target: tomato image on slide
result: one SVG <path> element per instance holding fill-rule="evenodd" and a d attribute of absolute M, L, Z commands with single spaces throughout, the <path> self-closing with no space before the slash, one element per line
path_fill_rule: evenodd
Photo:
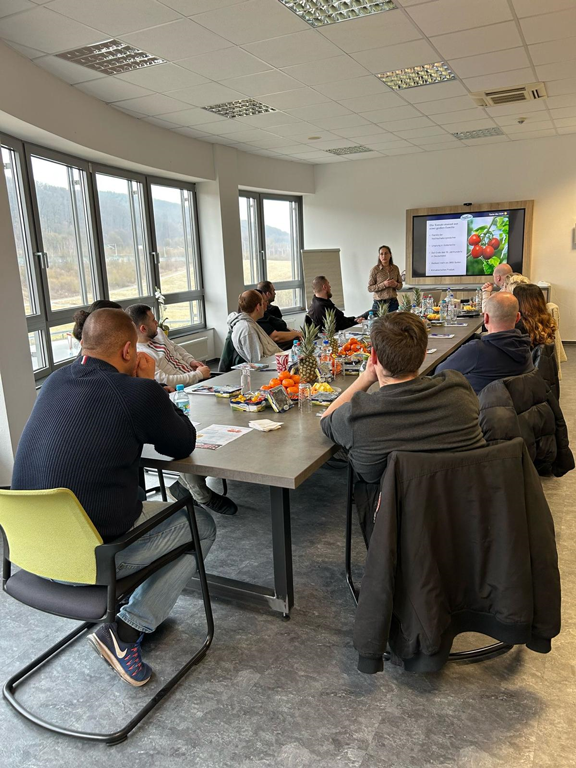
<path fill-rule="evenodd" d="M 489 215 L 478 217 L 469 217 L 468 222 L 467 261 L 466 275 L 491 275 L 498 264 L 507 262 L 508 253 L 509 219 L 508 215 Z"/>

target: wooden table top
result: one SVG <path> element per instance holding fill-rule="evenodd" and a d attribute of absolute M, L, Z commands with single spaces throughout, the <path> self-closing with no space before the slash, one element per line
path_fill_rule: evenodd
<path fill-rule="evenodd" d="M 211 396 L 190 395 L 190 418 L 199 424 L 199 430 L 213 424 L 233 425 L 246 427 L 251 420 L 266 419 L 284 423 L 281 429 L 266 433 L 254 430 L 215 450 L 199 449 L 185 459 L 175 460 L 157 453 L 150 445 L 145 446 L 142 457 L 146 466 L 185 473 L 190 473 L 291 489 L 295 489 L 337 452 L 338 447 L 321 432 L 319 415 L 324 411 L 322 407 L 313 406 L 310 414 L 299 412 L 297 405 L 288 412 L 276 415 L 270 407 L 259 413 L 246 413 L 232 410 L 228 400 Z M 435 327 L 432 332 L 455 333 L 452 339 L 429 339 L 429 348 L 436 348 L 436 352 L 427 355 L 419 373 L 425 375 L 468 339 L 481 326 L 481 318 L 468 318 L 466 327 Z M 219 384 L 240 383 L 240 371 L 236 370 L 212 379 Z M 251 377 L 253 390 L 270 381 L 274 374 L 252 372 Z M 338 376 L 335 385 L 344 390 L 356 380 L 354 376 Z"/>

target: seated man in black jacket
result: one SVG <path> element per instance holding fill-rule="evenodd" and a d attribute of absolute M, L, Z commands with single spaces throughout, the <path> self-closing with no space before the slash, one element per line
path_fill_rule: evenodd
<path fill-rule="evenodd" d="M 372 329 L 372 352 L 365 372 L 328 407 L 321 420 L 322 431 L 336 443 L 349 451 L 349 458 L 359 476 L 367 483 L 379 483 L 386 466 L 388 455 L 394 451 L 466 451 L 486 446 L 478 421 L 479 403 L 466 379 L 460 373 L 449 371 L 433 376 L 419 376 L 419 370 L 425 358 L 428 342 L 426 329 L 421 319 L 409 313 L 393 313 L 375 320 Z M 376 383 L 380 388 L 372 393 L 367 392 Z"/>
<path fill-rule="evenodd" d="M 527 373 L 533 369 L 530 337 L 514 327 L 520 318 L 517 300 L 512 293 L 500 291 L 486 301 L 484 312 L 484 323 L 488 332 L 462 346 L 436 368 L 436 372 L 448 370 L 459 371 L 466 377 L 477 394 L 488 384 L 496 380 Z"/>
<path fill-rule="evenodd" d="M 156 514 L 167 504 L 138 501 L 138 475 L 140 457 L 144 443 L 151 443 L 159 453 L 177 458 L 188 456 L 195 447 L 196 432 L 189 418 L 172 403 L 168 395 L 154 379 L 154 361 L 148 355 L 137 352 L 137 331 L 129 316 L 120 309 L 100 309 L 90 314 L 85 323 L 82 335 L 82 355 L 71 364 L 53 373 L 44 384 L 19 443 L 13 471 L 12 489 L 31 490 L 64 487 L 73 491 L 104 541 L 112 541 Z M 101 625 L 88 639 L 97 651 L 126 682 L 138 687 L 149 681 L 152 671 L 141 659 L 140 644 L 144 633 L 153 632 L 168 616 L 183 588 L 197 569 L 194 554 L 185 554 L 151 576 L 134 592 L 113 623 Z M 118 554 L 116 562 L 118 577 L 129 575 L 192 539 L 186 513 L 183 509 Z M 216 530 L 212 516 L 202 508 L 196 510 L 203 555 L 208 553 L 215 539 Z"/>
<path fill-rule="evenodd" d="M 361 322 L 363 318 L 346 317 L 342 311 L 335 306 L 331 299 L 332 295 L 330 283 L 325 276 L 316 276 L 312 282 L 312 287 L 314 291 L 314 295 L 307 314 L 313 324 L 319 327 L 322 332 L 324 328 L 324 318 L 326 309 L 334 309 L 336 314 L 336 331 L 338 332 L 351 327 Z"/>
<path fill-rule="evenodd" d="M 280 308 L 272 303 L 276 300 L 276 293 L 274 285 L 271 281 L 265 280 L 267 281 L 262 281 L 257 284 L 256 288 L 266 299 L 268 303 L 267 311 L 268 315 L 272 316 L 282 321 L 282 313 Z"/>
<path fill-rule="evenodd" d="M 290 329 L 284 320 L 271 311 L 271 305 L 266 294 L 261 289 L 257 288 L 257 291 L 262 294 L 265 308 L 263 317 L 257 320 L 258 325 L 268 334 L 272 340 L 276 342 L 281 349 L 286 350 L 291 348 L 295 339 L 300 339 L 302 335 L 301 331 L 297 331 Z M 278 309 L 276 306 L 272 309 Z"/>

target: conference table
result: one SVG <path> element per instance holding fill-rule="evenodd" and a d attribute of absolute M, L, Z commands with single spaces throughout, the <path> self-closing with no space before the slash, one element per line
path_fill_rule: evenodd
<path fill-rule="evenodd" d="M 144 467 L 179 473 L 189 473 L 268 486 L 270 491 L 270 503 L 274 589 L 212 574 L 208 576 L 211 595 L 267 607 L 288 618 L 294 603 L 290 508 L 290 491 L 296 489 L 340 449 L 322 433 L 318 416 L 321 407 L 312 407 L 311 413 L 299 412 L 297 405 L 287 412 L 276 414 L 269 408 L 259 414 L 232 410 L 227 399 L 208 395 L 190 395 L 190 419 L 198 424 L 198 432 L 213 424 L 247 427 L 250 421 L 265 418 L 282 423 L 282 428 L 267 433 L 253 429 L 232 442 L 215 450 L 197 449 L 188 457 L 176 460 L 159 454 L 149 445 L 144 447 L 141 463 Z M 466 326 L 434 327 L 431 332 L 455 335 L 449 339 L 429 337 L 429 351 L 420 370 L 421 375 L 429 374 L 442 361 L 472 336 L 482 324 L 482 318 L 466 318 Z M 274 372 L 251 372 L 251 385 L 254 390 L 269 382 Z M 216 384 L 240 384 L 240 370 L 213 377 Z M 344 390 L 358 377 L 346 375 L 337 377 L 334 385 Z M 263 361 L 275 366 L 274 357 Z M 200 587 L 195 579 L 191 586 Z"/>

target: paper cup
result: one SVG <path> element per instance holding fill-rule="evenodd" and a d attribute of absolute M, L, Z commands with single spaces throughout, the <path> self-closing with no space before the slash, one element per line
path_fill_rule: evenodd
<path fill-rule="evenodd" d="M 288 369 L 289 352 L 282 352 L 280 353 L 276 353 L 275 355 L 277 372 L 279 373 Z"/>

